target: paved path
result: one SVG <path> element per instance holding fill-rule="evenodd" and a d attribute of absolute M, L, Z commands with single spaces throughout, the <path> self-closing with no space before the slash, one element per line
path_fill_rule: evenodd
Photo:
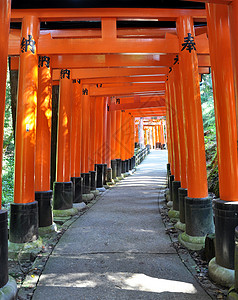
<path fill-rule="evenodd" d="M 54 250 L 41 277 L 34 295 L 33 300 L 72 300 L 76 299 L 83 300 L 146 299 L 177 299 L 199 299 L 203 300 L 211 299 L 195 280 L 180 260 L 171 244 L 169 237 L 165 233 L 165 229 L 158 210 L 158 192 L 160 187 L 165 185 L 167 151 L 153 151 L 140 166 L 134 175 L 127 178 L 116 186 L 105 192 L 95 205 L 83 215 L 67 230 Z"/>

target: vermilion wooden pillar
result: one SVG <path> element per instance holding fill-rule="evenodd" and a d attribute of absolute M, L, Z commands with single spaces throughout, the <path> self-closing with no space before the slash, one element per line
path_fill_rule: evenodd
<path fill-rule="evenodd" d="M 187 142 L 185 130 L 184 115 L 185 106 L 184 105 L 182 99 L 182 95 L 180 86 L 181 79 L 181 75 L 179 65 L 177 62 L 173 67 L 173 70 L 175 78 L 174 85 L 176 96 L 176 110 L 178 118 L 177 120 L 178 122 L 177 126 L 178 126 L 179 137 L 180 141 L 179 145 L 180 153 L 180 173 L 181 187 L 183 188 L 187 188 L 187 159 L 186 161 L 187 155 Z"/>
<path fill-rule="evenodd" d="M 238 16 L 238 2 L 236 1 L 231 1 L 228 6 L 229 12 L 228 18 L 229 18 L 230 39 L 231 43 L 232 58 L 232 62 L 234 81 L 235 92 L 236 106 L 236 120 L 237 126 L 238 124 L 238 34 L 237 36 L 238 28 L 238 24 L 237 20 Z M 238 131 L 238 126 L 237 127 L 237 133 Z"/>
<path fill-rule="evenodd" d="M 82 85 L 80 80 L 72 80 L 72 99 L 71 122 L 71 136 L 70 134 L 71 142 L 70 146 L 71 160 L 71 180 L 73 183 L 73 202 L 77 203 L 82 201 L 82 188 L 81 165 L 81 150 L 82 142 L 81 144 L 82 134 L 82 105 L 81 101 L 82 95 Z"/>
<path fill-rule="evenodd" d="M 131 148 L 130 153 L 131 153 L 130 155 L 131 159 L 134 155 L 134 152 L 135 138 L 136 137 L 135 130 L 134 118 L 132 114 L 131 119 L 131 126 L 130 124 L 131 128 L 131 141 L 130 145 L 131 143 Z"/>
<path fill-rule="evenodd" d="M 102 156 L 103 162 L 105 165 L 106 161 L 106 145 L 107 129 L 107 107 L 108 97 L 103 97 L 103 103 L 104 101 L 103 110 L 103 139 Z"/>
<path fill-rule="evenodd" d="M 51 62 L 51 58 L 47 56 L 39 56 L 38 67 L 38 83 L 37 106 L 36 136 L 36 148 L 35 171 L 35 200 L 38 201 L 38 205 L 39 227 L 46 227 L 51 226 L 53 222 L 51 205 L 52 197 L 52 192 L 50 189 L 50 175 L 51 153 L 51 128 L 52 106 L 52 93 Z"/>
<path fill-rule="evenodd" d="M 71 209 L 73 206 L 73 184 L 71 180 L 71 153 L 70 149 L 71 121 L 72 98 L 71 95 L 72 89 L 71 70 L 67 69 L 62 69 L 60 75 L 59 98 L 58 122 L 57 143 L 57 153 L 56 176 L 56 181 L 53 188 L 53 206 L 54 210 L 62 210 L 60 211 Z"/>
<path fill-rule="evenodd" d="M 132 114 L 131 116 L 131 124 L 130 122 L 131 130 L 131 139 L 130 146 L 131 144 L 130 149 L 131 149 L 130 152 L 130 157 L 132 158 L 134 154 L 134 150 L 135 138 L 135 129 L 134 118 Z"/>
<path fill-rule="evenodd" d="M 114 110 L 110 112 L 111 116 L 111 159 L 114 160 L 117 158 L 116 155 L 116 133 L 117 129 L 116 124 L 116 110 Z M 115 100 L 113 97 L 111 100 L 111 104 L 115 104 Z"/>
<path fill-rule="evenodd" d="M 131 149 L 130 145 L 131 141 L 131 113 L 126 112 L 127 116 L 127 120 L 126 125 L 127 125 L 126 134 L 126 144 L 125 142 L 126 150 L 126 172 L 128 172 L 130 167 L 130 161 Z"/>
<path fill-rule="evenodd" d="M 95 166 L 96 155 L 95 151 L 96 133 L 96 113 L 97 115 L 96 106 L 96 99 L 95 97 L 91 97 L 90 102 L 90 145 L 89 150 L 90 150 L 89 169 L 90 170 L 89 172 L 91 176 L 91 190 L 94 191 L 96 190 L 96 171 L 94 170 Z"/>
<path fill-rule="evenodd" d="M 96 164 L 102 164 L 102 154 L 103 136 L 103 109 L 104 105 L 103 100 L 101 97 L 96 97 L 96 134 L 95 136 L 96 140 L 95 144 L 96 158 Z"/>
<path fill-rule="evenodd" d="M 83 194 L 90 194 L 91 186 L 91 177 L 89 172 L 90 150 L 90 96 L 89 94 L 90 90 L 90 86 L 86 84 L 83 84 L 82 87 L 82 140 L 81 153 L 82 157 L 81 161 L 82 167 L 82 172 L 81 176 L 83 177 Z"/>
<path fill-rule="evenodd" d="M 110 112 L 111 116 L 110 115 L 111 127 L 111 159 L 112 177 L 114 179 L 116 179 L 117 175 L 117 164 L 116 142 L 116 133 L 117 129 L 116 124 L 116 111 L 114 110 Z M 111 104 L 115 104 L 115 98 L 112 98 L 111 100 Z"/>
<path fill-rule="evenodd" d="M 204 140 L 202 115 L 200 95 L 200 91 L 198 67 L 198 62 L 196 50 L 196 46 L 194 43 L 194 34 L 193 19 L 190 17 L 179 17 L 177 21 L 177 31 L 179 39 L 179 63 L 181 75 L 181 86 L 184 104 L 184 117 L 186 125 L 188 156 L 187 180 L 188 190 L 188 197 L 185 198 L 186 232 L 180 236 L 182 241 L 186 246 L 200 248 L 204 247 L 205 237 L 207 233 L 213 232 L 214 228 L 213 220 L 212 205 L 211 199 L 208 197 L 207 184 L 207 177 Z M 190 244 L 187 244 L 188 240 Z"/>
<path fill-rule="evenodd" d="M 135 124 L 135 119 L 133 115 L 132 114 L 131 121 L 131 158 L 130 156 L 131 161 L 131 165 L 130 166 L 132 170 L 135 166 L 135 158 L 134 154 L 135 144 L 136 138 L 137 140 L 136 144 L 137 143 L 138 145 L 138 126 L 136 129 Z"/>
<path fill-rule="evenodd" d="M 135 142 L 138 146 L 139 142 L 139 129 L 138 131 L 139 127 L 138 125 L 133 125 L 135 126 L 134 131 L 135 129 Z"/>
<path fill-rule="evenodd" d="M 108 115 L 107 113 L 108 97 L 104 97 L 103 102 L 104 100 L 103 113 L 103 137 L 102 154 L 102 158 L 104 166 L 104 185 L 106 185 L 107 179 L 107 169 L 108 167 L 106 158 L 107 150 L 107 121 Z"/>
<path fill-rule="evenodd" d="M 143 125 L 144 137 L 145 147 L 148 143 L 148 139 L 147 128 L 144 126 Z"/>
<path fill-rule="evenodd" d="M 176 107 L 177 123 L 179 135 L 179 149 L 180 153 L 179 157 L 180 161 L 180 179 L 181 187 L 178 187 L 177 196 L 178 205 L 179 211 L 179 217 L 180 221 L 176 225 L 179 229 L 185 231 L 185 198 L 187 195 L 187 141 L 186 137 L 185 124 L 184 119 L 185 121 L 184 112 L 185 108 L 184 106 L 183 99 L 181 91 L 181 73 L 179 68 L 179 64 L 178 57 L 175 57 L 173 68 L 174 75 L 175 79 L 174 84 L 174 91 L 176 96 L 175 107 Z"/>
<path fill-rule="evenodd" d="M 11 206 L 10 237 L 10 242 L 20 243 L 29 242 L 38 239 L 38 208 L 35 199 L 35 182 L 34 178 L 35 172 L 34 168 L 35 164 L 35 136 L 36 114 L 38 79 L 38 64 L 37 47 L 39 32 L 39 27 L 40 23 L 37 17 L 31 16 L 23 17 L 22 23 L 21 36 L 20 62 L 19 71 L 18 94 L 16 130 L 15 151 L 15 173 L 14 196 L 14 202 Z M 30 215 L 35 217 L 29 219 Z"/>
<path fill-rule="evenodd" d="M 121 138 L 120 149 L 122 164 L 122 173 L 125 173 L 126 171 L 126 144 L 127 126 L 127 116 L 125 110 L 121 111 Z"/>
<path fill-rule="evenodd" d="M 0 144 L 2 149 L 3 145 L 3 135 L 4 123 L 5 103 L 6 89 L 7 69 L 7 64 L 8 46 L 10 23 L 11 0 L 7 1 L 0 1 L 0 33 L 1 31 L 0 40 L 1 44 L 0 53 L 0 68 L 1 72 L 0 81 L 0 99 L 1 103 L 0 110 Z M 2 150 L 0 154 L 0 222 L 1 226 L 0 237 L 0 264 L 1 268 L 0 277 L 0 290 L 2 298 L 16 299 L 17 287 L 14 283 L 13 279 L 11 279 L 11 285 L 9 290 L 8 285 L 10 282 L 8 274 L 8 223 L 7 210 L 1 209 L 2 189 Z"/>
<path fill-rule="evenodd" d="M 152 127 L 152 149 L 156 148 L 155 147 L 155 129 L 153 125 Z"/>
<path fill-rule="evenodd" d="M 159 125 L 157 125 L 155 126 L 156 138 L 156 149 L 159 142 Z"/>
<path fill-rule="evenodd" d="M 171 100 L 170 96 L 170 92 L 168 80 L 167 80 L 165 85 L 166 87 L 166 91 L 165 95 L 166 97 L 166 105 L 167 117 L 166 115 L 168 122 L 168 127 L 169 145 L 169 157 L 170 161 L 169 162 L 170 164 L 171 176 L 174 176 L 174 157 L 173 140 L 173 129 L 171 121 L 171 112 L 170 114 L 171 107 L 170 100 Z"/>
<path fill-rule="evenodd" d="M 227 201 L 238 201 L 238 191 L 236 187 L 238 183 L 237 152 L 236 116 L 235 111 L 235 98 L 233 84 L 233 77 L 231 55 L 230 39 L 228 19 L 228 7 L 225 5 L 208 4 L 207 7 L 209 42 L 212 72 L 215 110 L 218 153 L 219 185 L 220 199 Z"/>
<path fill-rule="evenodd" d="M 72 89 L 71 82 L 71 70 L 63 69 L 61 72 L 60 86 L 59 103 L 58 131 L 57 155 L 57 167 L 56 182 L 70 182 L 71 173 L 70 152 L 70 142 L 71 120 L 71 87 Z"/>
<path fill-rule="evenodd" d="M 126 128 L 125 129 L 126 133 L 125 148 L 125 156 L 127 160 L 129 159 L 130 155 L 130 124 L 131 114 L 126 111 L 126 120 L 125 124 Z"/>
<path fill-rule="evenodd" d="M 127 157 L 126 155 L 127 163 L 127 173 L 130 169 L 131 160 L 130 162 L 131 156 L 131 113 L 128 113 L 127 131 L 127 137 L 128 135 L 127 139 L 128 139 L 126 144 L 127 148 Z"/>
<path fill-rule="evenodd" d="M 180 160 L 179 155 L 180 157 L 179 144 L 179 136 L 177 118 L 176 106 L 175 105 L 176 97 L 174 87 L 174 72 L 171 72 L 169 76 L 168 83 L 169 87 L 170 107 L 170 116 L 172 133 L 173 141 L 173 154 L 174 162 L 174 180 L 176 181 L 180 181 Z M 161 133 L 161 129 L 160 127 L 160 131 Z M 161 134 L 160 137 L 161 139 Z"/>
<path fill-rule="evenodd" d="M 116 113 L 116 158 L 121 158 L 121 134 L 122 118 L 122 112 L 119 110 L 117 110 Z"/>
<path fill-rule="evenodd" d="M 95 169 L 97 173 L 97 188 L 101 188 L 103 187 L 104 179 L 104 175 L 103 154 L 103 123 L 104 103 L 104 99 L 101 97 L 96 97 L 95 103 L 96 105 L 96 122 L 95 143 Z"/>
<path fill-rule="evenodd" d="M 94 167 L 96 159 L 95 142 L 96 144 L 96 118 L 97 110 L 96 103 L 96 99 L 95 97 L 91 97 L 90 108 L 90 125 L 91 137 L 90 146 L 91 144 L 90 151 L 90 168 L 89 166 L 90 171 L 95 169 L 94 168 Z"/>
<path fill-rule="evenodd" d="M 83 85 L 82 88 L 82 122 L 83 120 L 82 127 L 82 148 L 83 152 L 82 154 L 84 162 L 84 173 L 88 173 L 89 171 L 89 155 L 90 135 L 90 100 L 89 89 L 89 85 Z"/>
<path fill-rule="evenodd" d="M 81 173 L 81 157 L 82 135 L 82 100 L 82 85 L 80 81 L 81 80 L 73 80 L 72 87 L 72 111 L 71 132 L 71 177 L 80 177 Z"/>
<path fill-rule="evenodd" d="M 215 221 L 216 243 L 216 258 L 210 263 L 209 272 L 212 278 L 216 277 L 212 265 L 217 263 L 217 268 L 220 266 L 230 269 L 234 269 L 234 253 L 235 245 L 234 236 L 235 228 L 238 224 L 237 216 L 238 210 L 238 192 L 237 188 L 238 182 L 237 140 L 235 101 L 230 40 L 230 35 L 228 17 L 228 5 L 221 5 L 210 4 L 206 6 L 207 10 L 207 16 L 209 40 L 214 99 L 216 127 L 218 163 L 220 200 L 215 199 L 214 204 Z M 216 281 L 223 280 L 216 278 Z"/>
<path fill-rule="evenodd" d="M 180 148 L 180 140 L 178 120 L 179 116 L 178 117 L 177 100 L 177 96 L 175 87 L 175 83 L 177 79 L 175 76 L 175 73 L 173 69 L 169 75 L 169 87 L 170 91 L 169 94 L 171 98 L 170 100 L 171 102 L 170 114 L 172 122 L 173 131 L 174 159 L 174 169 L 175 171 L 174 176 L 174 180 L 171 184 L 170 190 L 173 203 L 173 209 L 169 212 L 169 216 L 173 218 L 179 218 L 179 206 L 178 189 L 180 188 L 181 184 L 181 164 L 180 155 L 181 157 Z M 163 129 L 161 124 L 160 126 L 160 133 L 161 145 L 163 142 Z"/>
<path fill-rule="evenodd" d="M 164 123 L 162 120 L 161 125 L 161 144 L 163 145 L 165 143 L 164 134 Z"/>
<path fill-rule="evenodd" d="M 107 128 L 106 139 L 106 162 L 108 166 L 108 168 L 111 168 L 111 115 L 109 99 L 108 98 L 107 109 L 107 125 L 106 130 Z"/>
<path fill-rule="evenodd" d="M 158 140 L 161 144 L 161 122 L 159 122 L 158 129 Z"/>
<path fill-rule="evenodd" d="M 122 168 L 121 153 L 121 127 L 122 119 L 121 114 L 123 113 L 119 110 L 117 110 L 116 113 L 116 133 L 115 137 L 116 141 L 116 151 L 117 169 L 117 177 L 120 177 L 121 175 Z"/>
<path fill-rule="evenodd" d="M 180 70 L 182 75 L 181 80 L 182 91 L 184 98 L 185 115 L 188 147 L 188 196 L 191 198 L 206 198 L 208 194 L 207 187 L 207 179 L 206 168 L 205 151 L 203 130 L 202 113 L 200 99 L 200 95 L 199 78 L 197 54 L 193 44 L 195 33 L 194 35 L 193 21 L 191 17 L 180 17 L 177 23 L 178 27 L 177 28 L 179 39 L 179 48 L 180 46 L 179 58 Z"/>
<path fill-rule="evenodd" d="M 168 80 L 166 80 L 165 85 L 165 96 L 166 114 L 167 133 L 167 141 L 168 155 L 167 174 L 168 184 L 168 188 L 170 185 L 170 176 L 174 174 L 173 167 L 172 147 L 171 136 L 170 117 L 170 101 L 168 84 Z"/>
<path fill-rule="evenodd" d="M 112 174 L 111 157 L 111 119 L 110 102 L 111 100 L 108 96 L 107 103 L 107 112 L 106 110 L 107 116 L 106 134 L 106 163 L 108 167 L 107 172 L 107 182 L 112 182 Z"/>
<path fill-rule="evenodd" d="M 139 142 L 140 148 L 144 148 L 145 144 L 144 135 L 143 122 L 143 118 L 140 118 L 139 124 L 138 126 Z"/>
<path fill-rule="evenodd" d="M 51 145 L 50 147 L 51 133 L 51 126 L 52 104 L 52 85 L 50 61 L 50 57 L 46 56 L 39 56 L 38 71 L 39 78 L 37 103 L 36 142 L 36 149 L 35 172 L 35 191 L 50 191 L 50 153 Z"/>
<path fill-rule="evenodd" d="M 183 98 L 181 91 L 181 73 L 180 71 L 178 57 L 176 57 L 175 62 L 173 67 L 173 71 L 175 75 L 175 82 L 176 104 L 176 109 L 178 117 L 178 126 L 180 142 L 179 144 L 180 154 L 180 174 L 181 186 L 178 190 L 179 214 L 180 221 L 175 226 L 184 231 L 185 229 L 185 198 L 187 195 L 187 150 L 188 152 L 187 144 L 187 140 L 185 128 L 186 124 L 185 123 L 185 113 L 184 115 L 185 108 Z"/>

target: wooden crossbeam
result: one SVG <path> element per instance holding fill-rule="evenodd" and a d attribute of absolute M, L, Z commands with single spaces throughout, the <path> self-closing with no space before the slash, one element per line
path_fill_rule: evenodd
<path fill-rule="evenodd" d="M 136 109 L 126 110 L 126 111 L 131 113 L 133 117 L 140 117 L 157 116 L 165 116 L 166 114 L 166 108 L 164 107 L 160 107 L 162 108 L 153 109 L 155 108 L 147 109 Z"/>
<path fill-rule="evenodd" d="M 117 28 L 117 37 L 120 38 L 159 38 L 164 38 L 167 33 L 176 35 L 176 28 Z M 54 39 L 61 38 L 99 38 L 103 35 L 101 29 L 97 28 L 91 28 L 89 29 L 85 28 L 80 29 L 65 29 L 43 30 L 45 29 L 40 30 L 40 36 L 49 35 Z M 199 35 L 207 33 L 207 26 L 194 27 L 195 31 L 195 35 Z M 21 29 L 10 29 L 10 35 L 16 38 L 21 36 Z"/>
<path fill-rule="evenodd" d="M 119 20 L 130 20 L 141 19 L 145 20 L 158 19 L 162 21 L 176 21 L 177 18 L 182 15 L 189 16 L 193 17 L 195 21 L 200 20 L 206 19 L 206 11 L 203 9 L 171 9 L 149 8 L 65 8 L 61 9 L 13 9 L 11 12 L 11 22 L 20 22 L 24 16 L 37 16 L 41 22 L 54 21 L 70 21 L 93 20 L 99 20 L 102 18 L 108 18 L 113 17 Z"/>
<path fill-rule="evenodd" d="M 85 78 L 96 80 L 97 80 L 98 77 L 98 82 L 96 83 L 100 83 L 100 78 L 112 77 L 131 76 L 139 75 L 140 76 L 150 76 L 148 75 L 161 76 L 159 75 L 165 76 L 168 72 L 168 68 L 159 67 L 151 68 L 153 67 L 149 68 L 98 68 L 92 69 L 94 68 L 82 69 L 72 69 L 71 76 L 72 79 L 87 79 Z M 59 81 L 60 77 L 60 70 L 56 69 L 58 70 L 53 70 L 53 80 Z M 210 71 L 210 69 L 206 67 L 199 67 L 199 73 L 204 74 L 208 74 Z"/>
<path fill-rule="evenodd" d="M 166 102 L 161 99 L 160 101 L 151 101 L 136 103 L 137 102 L 132 103 L 118 104 L 112 104 L 110 107 L 110 108 L 112 111 L 119 110 L 139 109 L 152 108 L 164 107 Z"/>
<path fill-rule="evenodd" d="M 150 75 L 152 76 L 137 76 L 117 77 L 107 77 L 87 79 L 83 79 L 82 82 L 82 83 L 93 84 L 118 84 L 134 83 L 138 82 L 143 83 L 160 83 L 165 81 L 166 80 L 166 76 L 160 75 L 156 76 Z"/>
<path fill-rule="evenodd" d="M 165 85 L 164 83 L 156 84 L 150 84 L 144 83 L 146 84 L 135 85 L 120 87 L 96 88 L 98 87 L 92 86 L 90 88 L 90 93 L 89 91 L 90 96 L 108 96 L 125 95 L 143 92 L 150 92 L 165 91 Z"/>
<path fill-rule="evenodd" d="M 86 39 L 61 39 L 63 38 L 53 39 L 49 35 L 41 36 L 38 42 L 38 54 L 43 55 L 52 55 L 56 54 L 60 55 L 67 54 L 94 54 L 111 53 L 115 54 L 120 53 L 135 53 L 158 54 L 163 54 L 170 53 L 177 54 L 179 51 L 179 45 L 177 36 L 167 34 L 165 38 L 154 39 L 124 38 L 118 38 L 104 35 L 104 38 Z M 208 40 L 206 34 L 203 34 L 196 37 L 195 38 L 197 53 L 200 54 L 209 54 L 209 49 Z M 15 55 L 19 55 L 20 51 L 20 38 L 10 38 L 9 43 L 9 49 L 8 54 L 13 56 Z"/>
<path fill-rule="evenodd" d="M 66 68 L 71 69 L 76 68 L 80 68 L 117 67 L 129 67 L 142 66 L 144 67 L 159 66 L 169 67 L 173 65 L 175 54 L 159 55 L 124 55 L 120 54 L 90 55 L 53 55 L 51 58 L 51 67 L 54 69 L 61 69 Z M 199 66 L 204 67 L 210 67 L 210 55 L 198 55 L 198 62 Z M 11 59 L 11 69 L 16 71 L 19 67 L 19 56 L 13 56 Z"/>
<path fill-rule="evenodd" d="M 154 96 L 140 96 L 140 103 L 150 102 L 165 103 L 165 98 L 162 96 L 156 95 L 152 95 Z M 134 95 L 127 97 L 123 97 L 119 96 L 115 98 L 119 100 L 119 105 L 122 104 L 129 104 L 134 103 L 137 101 L 135 100 L 136 96 Z M 115 103 L 116 104 L 111 104 L 112 109 L 114 107 L 112 106 L 117 104 Z"/>
<path fill-rule="evenodd" d="M 129 76 L 136 75 L 163 75 L 167 74 L 168 70 L 168 68 L 107 68 L 109 69 L 101 68 L 89 68 L 87 69 L 72 69 L 71 75 L 72 79 L 94 78 L 107 77 Z M 60 76 L 60 70 L 56 69 L 58 70 L 53 70 L 53 80 L 59 80 Z"/>

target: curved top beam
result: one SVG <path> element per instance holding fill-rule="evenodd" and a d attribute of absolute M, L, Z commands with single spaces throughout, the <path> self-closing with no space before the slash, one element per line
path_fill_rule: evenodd
<path fill-rule="evenodd" d="M 71 9 L 13 9 L 11 12 L 11 22 L 21 22 L 22 18 L 28 15 L 32 16 L 33 15 L 38 17 L 42 22 L 51 21 L 69 21 L 92 20 L 99 20 L 102 18 L 117 18 L 117 20 L 121 20 L 150 19 L 158 19 L 161 21 L 175 21 L 180 16 L 192 16 L 195 21 L 204 21 L 206 18 L 206 13 L 205 9 L 167 9 L 145 8 L 75 8 Z"/>

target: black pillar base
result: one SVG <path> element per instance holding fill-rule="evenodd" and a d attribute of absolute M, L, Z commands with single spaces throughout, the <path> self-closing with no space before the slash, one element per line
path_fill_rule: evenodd
<path fill-rule="evenodd" d="M 236 226 L 238 226 L 238 201 L 230 202 L 225 201 L 218 199 L 213 200 L 214 205 L 215 225 L 215 235 L 216 263 L 221 266 L 230 269 L 234 269 L 234 260 L 235 244 L 234 235 Z"/>
<path fill-rule="evenodd" d="M 91 188 L 91 178 L 90 173 L 81 173 L 81 177 L 83 178 L 83 187 L 82 194 L 90 194 Z"/>
<path fill-rule="evenodd" d="M 126 164 L 126 172 L 129 172 L 129 160 L 128 159 L 125 160 L 126 162 L 125 166 Z"/>
<path fill-rule="evenodd" d="M 50 191 L 45 191 L 35 192 L 35 199 L 38 203 L 38 217 L 39 227 L 47 227 L 52 225 L 53 223 L 52 204 L 52 194 L 53 194 L 52 190 L 48 190 Z"/>
<path fill-rule="evenodd" d="M 238 225 L 235 229 L 235 261 L 234 259 L 235 265 L 235 282 L 234 286 L 237 294 L 238 292 Z"/>
<path fill-rule="evenodd" d="M 169 186 L 170 198 L 172 202 L 172 183 L 174 180 L 174 175 L 170 175 L 169 178 Z"/>
<path fill-rule="evenodd" d="M 107 168 L 107 182 L 112 182 L 112 169 L 111 168 Z"/>
<path fill-rule="evenodd" d="M 117 160 L 111 160 L 112 175 L 112 178 L 115 179 L 116 179 L 117 175 Z"/>
<path fill-rule="evenodd" d="M 179 204 L 180 218 L 180 222 L 184 224 L 185 224 L 185 197 L 187 197 L 187 189 L 181 188 L 181 186 L 178 190 Z"/>
<path fill-rule="evenodd" d="M 169 177 L 171 174 L 170 163 L 168 163 L 167 166 L 167 175 L 168 187 L 169 189 Z"/>
<path fill-rule="evenodd" d="M 181 186 L 181 182 L 179 181 L 173 181 L 172 184 L 172 196 L 173 206 L 173 210 L 179 211 L 179 205 L 178 190 Z"/>
<path fill-rule="evenodd" d="M 107 164 L 103 164 L 104 166 L 104 178 L 103 185 L 106 185 L 107 179 Z"/>
<path fill-rule="evenodd" d="M 34 202 L 22 204 L 14 203 L 11 204 L 10 213 L 10 222 L 9 241 L 13 243 L 25 243 L 32 242 L 38 239 L 38 202 L 34 200 Z"/>
<path fill-rule="evenodd" d="M 186 197 L 185 200 L 185 207 L 186 229 L 186 234 L 190 235 L 191 236 L 202 237 L 207 235 L 205 234 L 213 233 L 214 231 L 213 213 L 212 206 L 212 202 L 211 198 L 208 197 L 204 198 L 194 198 Z"/>
<path fill-rule="evenodd" d="M 70 182 L 54 182 L 53 187 L 53 209 L 56 210 L 62 210 L 71 209 L 73 206 L 73 185 L 72 181 L 68 181 Z"/>
<path fill-rule="evenodd" d="M 132 170 L 132 158 L 128 159 L 128 164 L 129 170 Z"/>
<path fill-rule="evenodd" d="M 78 203 L 82 202 L 82 196 L 83 182 L 83 178 L 81 177 L 71 177 L 71 180 L 73 184 L 73 203 Z"/>
<path fill-rule="evenodd" d="M 96 171 L 89 171 L 91 178 L 91 189 L 89 190 L 94 190 L 92 191 L 96 190 Z"/>
<path fill-rule="evenodd" d="M 104 177 L 104 165 L 102 164 L 95 164 L 96 174 L 96 186 L 97 188 L 101 188 L 103 187 Z"/>
<path fill-rule="evenodd" d="M 168 163 L 167 166 L 167 175 L 169 173 L 170 169 L 170 163 Z"/>
<path fill-rule="evenodd" d="M 132 158 L 132 168 L 133 170 L 135 168 L 136 160 L 135 154 Z"/>
<path fill-rule="evenodd" d="M 0 288 L 1 288 L 7 284 L 8 280 L 8 222 L 7 211 L 5 210 L 0 210 L 0 264 L 1 268 L 0 277 Z"/>
<path fill-rule="evenodd" d="M 117 163 L 117 177 L 121 177 L 122 169 L 122 160 L 120 159 L 116 159 Z"/>
<path fill-rule="evenodd" d="M 123 160 L 121 162 L 121 172 L 122 174 L 126 173 L 126 162 L 127 161 Z"/>

